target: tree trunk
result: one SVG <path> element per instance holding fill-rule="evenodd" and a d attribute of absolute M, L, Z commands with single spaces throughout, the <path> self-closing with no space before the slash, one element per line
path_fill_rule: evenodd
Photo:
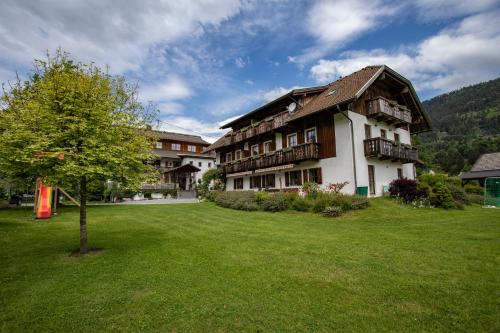
<path fill-rule="evenodd" d="M 87 231 L 87 227 L 86 220 L 87 220 L 86 213 L 86 205 L 87 187 L 87 183 L 86 176 L 82 176 L 80 180 L 80 254 L 84 254 L 88 253 Z"/>

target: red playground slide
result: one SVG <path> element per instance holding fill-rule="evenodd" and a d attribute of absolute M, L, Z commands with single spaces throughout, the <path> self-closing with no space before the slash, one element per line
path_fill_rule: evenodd
<path fill-rule="evenodd" d="M 36 210 L 36 218 L 39 219 L 50 218 L 52 213 L 52 187 L 43 185 L 43 183 L 39 182 L 37 190 L 38 191 L 37 195 Z"/>

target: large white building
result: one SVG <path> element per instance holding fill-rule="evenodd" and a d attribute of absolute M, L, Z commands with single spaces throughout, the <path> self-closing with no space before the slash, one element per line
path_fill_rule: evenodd
<path fill-rule="evenodd" d="M 160 176 L 157 184 L 147 185 L 146 187 L 161 189 L 176 188 L 183 191 L 194 191 L 195 185 L 199 183 L 204 172 L 215 167 L 215 153 L 205 152 L 205 150 L 210 144 L 198 136 L 171 132 L 159 131 L 155 131 L 159 139 L 156 143 L 153 151 L 158 157 L 155 164 L 160 173 Z"/>
<path fill-rule="evenodd" d="M 429 120 L 410 82 L 387 66 L 369 66 L 325 86 L 296 89 L 245 115 L 227 124 L 222 128 L 232 128 L 227 134 L 208 147 L 208 151 L 216 151 L 216 164 L 226 175 L 226 190 L 297 190 L 306 181 L 319 183 L 322 187 L 332 183 L 349 182 L 343 191 L 347 193 L 366 193 L 371 196 L 377 196 L 386 191 L 391 181 L 398 178 L 415 178 L 415 165 L 418 161 L 418 152 L 411 144 L 411 133 L 430 130 Z"/>

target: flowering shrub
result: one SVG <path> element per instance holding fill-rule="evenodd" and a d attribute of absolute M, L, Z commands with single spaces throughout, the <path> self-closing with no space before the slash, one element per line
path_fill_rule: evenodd
<path fill-rule="evenodd" d="M 343 188 L 350 183 L 347 181 L 344 182 L 336 183 L 331 183 L 327 184 L 324 190 L 325 192 L 336 193 L 340 193 Z"/>

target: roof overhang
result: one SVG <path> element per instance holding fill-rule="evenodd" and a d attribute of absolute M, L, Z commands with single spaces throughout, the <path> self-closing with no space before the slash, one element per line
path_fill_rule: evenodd
<path fill-rule="evenodd" d="M 473 171 L 463 174 L 459 176 L 462 180 L 474 180 L 487 178 L 492 177 L 500 177 L 500 169 L 496 170 L 477 171 Z"/>
<path fill-rule="evenodd" d="M 191 164 L 185 164 L 183 165 L 164 172 L 167 173 L 173 173 L 171 172 L 180 173 L 192 173 L 200 171 L 200 169 Z"/>

